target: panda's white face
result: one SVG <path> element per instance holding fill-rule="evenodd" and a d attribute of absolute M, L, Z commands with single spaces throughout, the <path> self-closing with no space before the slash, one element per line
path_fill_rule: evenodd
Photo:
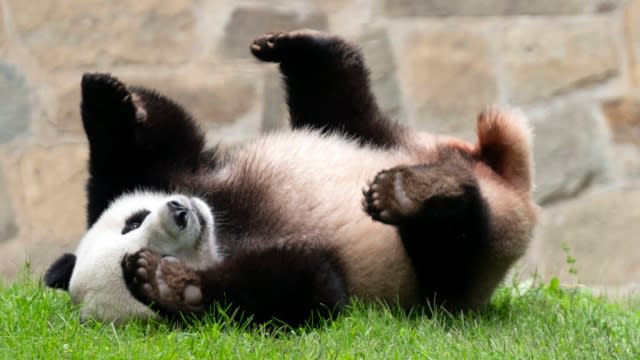
<path fill-rule="evenodd" d="M 126 253 L 132 253 L 144 248 L 149 248 L 163 254 L 175 256 L 196 269 L 218 264 L 222 258 L 214 238 L 214 218 L 208 205 L 198 198 L 185 196 L 143 192 L 136 192 L 131 194 L 126 194 L 114 201 L 82 238 L 75 254 L 77 258 L 69 284 L 69 291 L 73 301 L 81 306 L 81 315 L 83 319 L 92 318 L 103 321 L 115 321 L 134 318 L 147 318 L 155 316 L 150 310 L 132 297 L 124 283 L 121 267 L 121 261 Z"/>

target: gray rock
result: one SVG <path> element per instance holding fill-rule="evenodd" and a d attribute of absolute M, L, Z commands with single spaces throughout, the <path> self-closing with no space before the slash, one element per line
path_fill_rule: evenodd
<path fill-rule="evenodd" d="M 170 73 L 157 73 L 149 74 L 142 73 L 131 75 L 116 76 L 129 85 L 139 85 L 153 89 L 169 97 L 181 105 L 201 123 L 205 124 L 207 128 L 216 128 L 233 123 L 247 112 L 257 102 L 257 92 L 256 83 L 252 76 L 235 69 L 203 74 L 195 73 L 190 76 L 175 76 Z M 72 81 L 70 85 L 60 91 L 58 110 L 55 122 L 56 126 L 59 131 L 79 134 L 83 134 L 79 105 L 81 100 L 79 81 Z"/>
<path fill-rule="evenodd" d="M 412 32 L 406 37 L 401 52 L 403 56 L 398 58 L 401 82 L 413 111 L 417 127 L 429 131 L 460 135 L 468 139 L 474 139 L 475 120 L 476 114 L 489 104 L 497 101 L 497 81 L 490 55 L 490 47 L 488 41 L 484 36 L 467 31 L 445 27 Z"/>
<path fill-rule="evenodd" d="M 27 146 L 22 149 L 20 156 L 15 163 L 15 170 L 5 174 L 10 193 L 14 199 L 20 199 L 13 204 L 20 215 L 21 221 L 28 236 L 26 245 L 42 241 L 52 243 L 72 239 L 77 242 L 86 229 L 86 199 L 85 188 L 87 176 L 88 150 L 86 144 L 60 144 L 53 146 Z"/>
<path fill-rule="evenodd" d="M 623 0 L 539 0 L 535 1 L 525 0 L 385 0 L 385 11 L 392 16 L 488 16 L 521 15 L 554 15 L 611 12 L 621 4 Z"/>
<path fill-rule="evenodd" d="M 233 11 L 231 18 L 225 29 L 225 34 L 221 44 L 221 52 L 224 56 L 238 58 L 251 58 L 249 47 L 252 40 L 257 36 L 263 33 L 273 31 L 288 31 L 300 28 L 310 28 L 320 30 L 326 30 L 328 21 L 325 13 L 315 12 L 303 15 L 290 11 L 280 11 L 268 8 L 239 7 Z"/>
<path fill-rule="evenodd" d="M 61 132 L 77 134 L 84 134 L 83 126 L 81 120 L 81 115 L 80 106 L 81 100 L 80 77 L 79 75 L 77 80 L 65 85 L 58 85 L 58 92 L 59 90 L 57 112 L 55 115 L 54 123 L 57 130 Z"/>
<path fill-rule="evenodd" d="M 355 41 L 361 48 L 367 64 L 370 70 L 370 77 L 372 90 L 382 111 L 392 119 L 401 122 L 406 122 L 401 93 L 396 76 L 397 69 L 388 35 L 385 30 L 379 29 L 362 35 Z"/>
<path fill-rule="evenodd" d="M 48 0 L 36 1 L 8 0 L 7 5 L 11 10 L 19 37 L 43 67 L 51 69 L 79 66 L 87 66 L 91 68 L 120 64 L 175 64 L 187 62 L 191 57 L 194 46 L 194 35 L 195 14 L 192 0 L 138 0 L 133 3 L 123 0 L 115 0 L 106 2 L 65 0 Z"/>
<path fill-rule="evenodd" d="M 631 75 L 636 86 L 640 86 L 640 0 L 631 0 L 626 10 L 625 22 L 626 21 L 625 27 L 627 34 L 626 38 L 631 55 L 630 58 L 630 65 Z"/>
<path fill-rule="evenodd" d="M 615 159 L 617 167 L 617 177 L 624 183 L 640 185 L 640 146 L 627 143 L 612 144 L 613 158 Z"/>
<path fill-rule="evenodd" d="M 546 99 L 559 94 L 567 93 L 578 88 L 582 88 L 608 80 L 619 73 L 620 55 L 615 44 L 614 26 L 609 18 L 594 18 L 596 19 L 566 20 L 545 20 L 520 22 L 503 27 L 500 36 L 500 58 L 504 71 L 503 80 L 508 103 L 524 104 Z"/>
<path fill-rule="evenodd" d="M 266 132 L 273 130 L 280 129 L 288 127 L 288 116 L 287 107 L 285 101 L 285 93 L 279 71 L 270 68 L 265 74 L 264 89 L 264 103 L 262 117 L 261 131 Z"/>
<path fill-rule="evenodd" d="M 542 213 L 541 222 L 530 251 L 537 264 L 537 271 L 546 279 L 557 275 L 563 282 L 578 282 L 589 285 L 618 287 L 637 282 L 640 278 L 640 194 L 640 187 L 595 192 L 581 197 L 564 204 L 546 209 Z M 571 274 L 570 268 L 576 269 L 576 274 Z M 567 256 L 575 259 L 575 264 L 570 260 Z"/>
<path fill-rule="evenodd" d="M 613 139 L 617 142 L 622 142 L 640 145 L 640 98 L 631 96 L 612 99 L 603 102 L 602 107 L 603 112 L 607 119 L 609 126 L 612 131 Z"/>
<path fill-rule="evenodd" d="M 255 104 L 258 100 L 256 83 L 251 73 L 243 72 L 233 67 L 226 71 L 219 71 L 212 74 L 203 74 L 195 73 L 190 76 L 176 77 L 166 73 L 151 75 L 122 76 L 121 78 L 125 83 L 140 85 L 154 89 L 172 99 L 182 106 L 192 115 L 196 118 L 197 122 L 204 124 L 206 129 L 213 129 L 235 123 L 238 119 L 246 114 Z"/>
<path fill-rule="evenodd" d="M 15 66 L 0 61 L 0 143 L 5 143 L 19 136 L 27 133 L 30 127 L 32 107 L 30 97 L 30 89 L 25 79 Z"/>
<path fill-rule="evenodd" d="M 574 196 L 593 184 L 607 180 L 611 174 L 611 151 L 608 140 L 609 134 L 607 127 L 595 108 L 588 103 L 580 102 L 556 105 L 543 112 L 530 116 L 534 129 L 535 136 L 534 145 L 534 155 L 536 175 L 536 188 L 535 197 L 537 201 L 543 204 Z"/>
<path fill-rule="evenodd" d="M 11 200 L 11 198 L 8 193 L 4 176 L 4 175 L 0 169 L 0 243 L 7 241 L 15 237 L 17 233 L 18 229 L 16 222 L 14 211 Z"/>

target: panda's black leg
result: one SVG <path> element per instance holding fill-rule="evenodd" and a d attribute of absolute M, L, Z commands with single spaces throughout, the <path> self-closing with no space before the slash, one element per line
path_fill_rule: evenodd
<path fill-rule="evenodd" d="M 390 147 L 398 144 L 401 130 L 399 126 L 388 119 L 381 113 L 370 88 L 368 73 L 362 54 L 358 48 L 338 37 L 312 30 L 299 30 L 285 33 L 269 33 L 255 39 L 251 46 L 251 50 L 255 57 L 263 61 L 279 63 L 286 87 L 286 95 L 289 107 L 291 126 L 295 128 L 309 127 L 326 131 L 339 131 L 360 141 L 382 147 Z"/>
<path fill-rule="evenodd" d="M 486 254 L 490 226 L 488 205 L 482 195 L 473 170 L 473 160 L 456 149 L 444 148 L 439 150 L 439 159 L 434 163 L 409 166 L 401 166 L 380 172 L 364 192 L 363 208 L 375 220 L 396 226 L 408 254 L 412 261 L 425 296 L 438 302 L 454 308 L 458 300 L 464 298 L 463 289 L 470 289 L 469 283 L 473 278 L 475 261 Z"/>
<path fill-rule="evenodd" d="M 214 312 L 219 308 L 239 309 L 239 316 L 260 323 L 276 320 L 293 325 L 329 317 L 341 309 L 347 301 L 347 293 L 341 268 L 332 252 L 321 249 L 276 247 L 264 249 L 240 251 L 228 258 L 220 265 L 204 271 L 194 271 L 175 258 L 162 256 L 146 249 L 124 257 L 122 264 L 125 281 L 133 296 L 168 319 L 175 320 L 198 317 L 207 312 Z"/>
<path fill-rule="evenodd" d="M 89 162 L 90 178 L 87 185 L 88 199 L 88 224 L 93 224 L 102 211 L 106 208 L 111 200 L 124 192 L 140 188 L 163 190 L 171 187 L 170 180 L 172 176 L 187 171 L 194 171 L 199 165 L 200 156 L 204 146 L 204 136 L 188 114 L 184 112 L 180 106 L 154 92 L 141 88 L 130 88 L 116 78 L 107 74 L 85 74 L 81 81 L 82 99 L 81 109 L 83 125 L 89 142 L 90 157 Z"/>

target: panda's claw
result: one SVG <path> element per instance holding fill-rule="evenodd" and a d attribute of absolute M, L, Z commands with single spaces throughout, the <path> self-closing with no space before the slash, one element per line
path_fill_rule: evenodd
<path fill-rule="evenodd" d="M 133 105 L 131 95 L 125 84 L 115 77 L 109 74 L 103 73 L 85 73 L 82 77 L 81 83 L 82 99 L 85 107 L 92 108 L 108 109 L 116 105 L 125 103 L 128 107 Z"/>
<path fill-rule="evenodd" d="M 146 269 L 142 268 L 138 268 L 136 271 L 136 277 L 139 279 L 143 280 L 147 280 L 148 278 L 148 273 Z"/>
<path fill-rule="evenodd" d="M 250 50 L 255 57 L 261 61 L 278 63 L 284 61 L 292 52 L 297 52 L 302 48 L 311 46 L 312 47 L 319 43 L 325 42 L 328 40 L 343 41 L 336 37 L 316 30 L 306 29 L 301 29 L 288 32 L 271 32 L 263 34 L 254 40 L 250 46 Z"/>
<path fill-rule="evenodd" d="M 280 62 L 281 60 L 277 48 L 276 50 L 274 39 L 276 39 L 280 33 L 266 33 L 255 39 L 251 44 L 250 49 L 253 55 L 260 60 L 268 62 Z"/>

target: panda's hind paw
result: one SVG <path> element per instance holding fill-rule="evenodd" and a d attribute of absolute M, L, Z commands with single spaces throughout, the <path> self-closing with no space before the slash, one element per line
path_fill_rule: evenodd
<path fill-rule="evenodd" d="M 363 208 L 373 219 L 387 224 L 396 225 L 419 210 L 420 203 L 411 198 L 405 193 L 404 186 L 405 167 L 398 167 L 379 172 L 369 186 L 363 192 L 364 197 L 362 201 Z"/>
<path fill-rule="evenodd" d="M 332 39 L 339 41 L 338 38 L 316 30 L 306 29 L 301 29 L 288 32 L 273 32 L 264 34 L 258 37 L 251 43 L 250 48 L 253 55 L 261 61 L 270 62 L 281 62 L 285 60 L 294 53 L 304 53 L 306 48 L 317 46 L 322 46 L 328 41 Z"/>
<path fill-rule="evenodd" d="M 163 257 L 152 251 L 144 249 L 132 254 L 126 254 L 122 261 L 122 267 L 126 285 L 135 298 L 156 310 L 167 313 L 187 313 L 201 310 L 203 297 L 199 277 L 196 272 L 188 268 L 185 264 L 175 257 L 167 256 Z"/>

